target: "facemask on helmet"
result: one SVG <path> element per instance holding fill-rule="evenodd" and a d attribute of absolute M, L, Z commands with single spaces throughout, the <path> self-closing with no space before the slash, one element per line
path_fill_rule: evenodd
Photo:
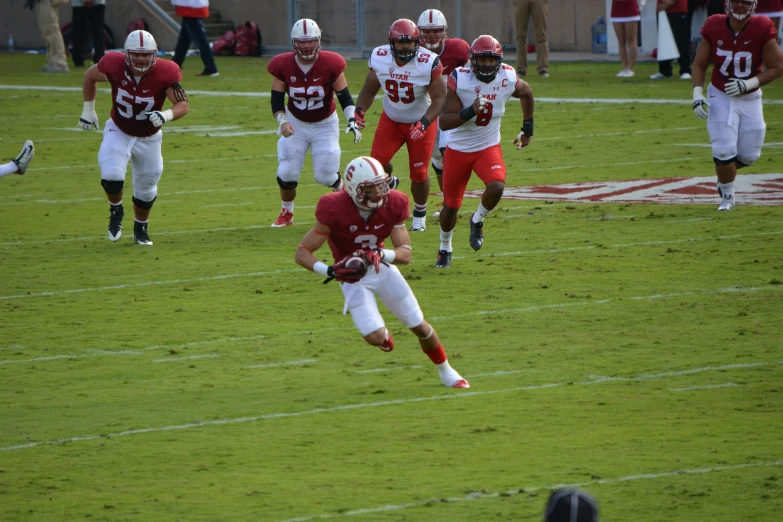
<path fill-rule="evenodd" d="M 126 39 L 124 47 L 127 67 L 135 75 L 146 75 L 155 65 L 157 57 L 157 45 L 153 37 L 149 32 L 142 30 L 137 30 L 130 33 Z"/>
<path fill-rule="evenodd" d="M 421 34 L 421 39 L 422 43 L 427 49 L 436 51 L 440 50 L 447 36 L 447 22 L 445 17 L 440 11 L 433 9 L 428 9 L 422 13 L 419 18 L 417 26 Z"/>
<path fill-rule="evenodd" d="M 402 63 L 408 63 L 415 57 L 418 52 L 419 48 L 420 35 L 417 27 L 411 20 L 405 19 L 401 19 L 394 22 L 390 27 L 389 36 L 390 50 L 395 59 Z M 412 41 L 415 45 L 410 49 L 400 49 L 396 47 L 395 43 L 408 43 Z"/>
<path fill-rule="evenodd" d="M 293 27 L 291 32 L 292 48 L 296 55 L 303 61 L 312 61 L 317 58 L 321 48 L 321 31 L 318 25 L 312 19 L 303 19 L 296 22 Z"/>
<path fill-rule="evenodd" d="M 388 199 L 389 189 L 389 177 L 383 169 L 382 165 L 375 159 L 370 157 L 359 157 L 350 162 L 346 167 L 343 178 L 345 190 L 351 197 L 356 206 L 365 210 L 372 210 L 382 207 Z"/>
<path fill-rule="evenodd" d="M 726 0 L 726 12 L 734 19 L 739 21 L 747 19 L 753 15 L 757 6 L 757 0 Z"/>
<path fill-rule="evenodd" d="M 470 55 L 471 67 L 474 75 L 481 81 L 487 83 L 493 81 L 500 69 L 503 55 L 502 47 L 496 39 L 489 35 L 483 35 L 475 39 L 470 49 Z M 491 64 L 487 65 L 478 63 L 478 57 L 487 57 L 491 58 Z"/>

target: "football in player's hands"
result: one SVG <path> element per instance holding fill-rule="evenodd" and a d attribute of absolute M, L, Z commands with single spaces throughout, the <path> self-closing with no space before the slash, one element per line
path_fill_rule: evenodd
<path fill-rule="evenodd" d="M 351 270 L 360 277 L 362 277 L 367 274 L 368 268 L 368 264 L 363 258 L 358 256 L 355 256 L 348 259 L 345 264 L 345 267 Z"/>
<path fill-rule="evenodd" d="M 376 273 L 378 273 L 380 269 L 380 266 L 383 261 L 383 254 L 380 248 L 376 248 L 374 249 L 361 251 L 360 254 L 369 267 L 369 264 L 373 266 Z"/>
<path fill-rule="evenodd" d="M 354 283 L 360 280 L 367 273 L 368 267 L 367 263 L 361 257 L 353 256 L 346 256 L 330 267 L 327 274 L 340 282 Z"/>

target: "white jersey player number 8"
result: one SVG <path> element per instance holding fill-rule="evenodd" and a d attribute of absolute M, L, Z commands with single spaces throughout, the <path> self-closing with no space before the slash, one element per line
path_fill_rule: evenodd
<path fill-rule="evenodd" d="M 154 98 L 146 97 L 135 97 L 122 89 L 118 89 L 117 93 L 116 102 L 118 105 L 118 114 L 125 118 L 132 118 L 134 115 L 133 104 L 141 104 L 145 103 L 148 105 L 139 114 L 135 115 L 135 119 L 140 120 L 144 120 L 149 119 L 145 113 L 152 110 L 155 102 Z M 122 98 L 128 98 L 130 102 L 126 101 Z"/>
<path fill-rule="evenodd" d="M 313 110 L 321 108 L 324 106 L 323 100 L 325 96 L 325 92 L 322 86 L 310 86 L 305 89 L 304 87 L 289 87 L 289 95 L 293 102 L 294 106 L 301 110 Z"/>
<path fill-rule="evenodd" d="M 725 76 L 729 76 L 728 69 L 733 57 L 733 67 L 735 77 L 740 78 L 750 77 L 751 73 L 752 55 L 750 52 L 742 51 L 735 54 L 730 51 L 724 50 L 719 48 L 716 51 L 717 56 L 726 57 L 719 71 Z M 744 68 L 743 65 L 743 59 L 744 61 Z"/>

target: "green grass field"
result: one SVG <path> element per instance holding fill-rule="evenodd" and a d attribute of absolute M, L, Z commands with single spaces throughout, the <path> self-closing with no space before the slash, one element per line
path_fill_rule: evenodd
<path fill-rule="evenodd" d="M 744 205 L 720 214 L 714 205 L 505 201 L 486 221 L 484 247 L 479 254 L 469 249 L 467 219 L 479 202 L 467 197 L 456 231 L 452 270 L 433 268 L 439 242 L 437 222 L 412 237 L 415 261 L 402 269 L 458 371 L 471 381 L 471 390 L 446 389 L 413 335 L 386 313 L 397 347 L 389 355 L 365 344 L 342 309 L 341 291 L 292 262 L 299 241 L 314 222 L 314 205 L 325 189 L 314 182 L 308 159 L 296 201 L 296 226 L 270 229 L 280 209 L 276 176 L 276 127 L 267 98 L 242 95 L 270 91 L 265 60 L 219 59 L 219 78 L 197 78 L 199 58 L 188 58 L 183 85 L 190 93 L 191 113 L 164 128 L 165 170 L 150 221 L 151 248 L 133 245 L 128 190 L 124 238 L 116 244 L 106 240 L 108 212 L 97 165 L 100 133 L 74 132 L 81 110 L 81 71 L 60 75 L 38 73 L 41 57 L 0 54 L 0 113 L 4 119 L 0 157 L 14 157 L 26 138 L 36 140 L 36 157 L 27 174 L 0 179 L 0 520 L 443 521 L 540 520 L 550 488 L 576 483 L 598 498 L 603 521 L 776 521 L 783 504 L 783 207 Z M 714 175 L 705 124 L 691 113 L 691 82 L 647 80 L 656 64 L 641 63 L 634 80 L 618 80 L 616 64 L 555 63 L 551 79 L 529 78 L 536 98 L 637 99 L 623 104 L 546 101 L 536 103 L 536 133 L 530 148 L 517 152 L 511 143 L 523 119 L 517 103 L 511 104 L 502 125 L 509 186 Z M 746 174 L 783 173 L 783 105 L 766 105 L 767 135 L 762 157 Z M 359 145 L 342 135 L 343 163 L 369 151 L 381 103 L 368 112 L 368 131 Z M 346 71 L 354 97 L 360 91 L 367 65 L 355 60 Z M 764 88 L 765 100 L 783 100 L 783 80 Z M 100 92 L 96 106 L 102 121 L 108 116 L 110 95 Z M 394 161 L 407 193 L 405 150 Z M 645 99 L 683 100 L 683 104 L 642 104 Z"/>

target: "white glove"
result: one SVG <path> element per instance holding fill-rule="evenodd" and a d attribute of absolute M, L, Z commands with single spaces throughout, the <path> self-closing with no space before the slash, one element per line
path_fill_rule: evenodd
<path fill-rule="evenodd" d="M 145 115 L 147 115 L 149 120 L 155 128 L 160 128 L 164 124 L 169 121 L 173 120 L 173 111 L 169 109 L 165 111 L 154 111 L 146 112 Z"/>
<path fill-rule="evenodd" d="M 354 137 L 354 143 L 357 144 L 361 141 L 362 137 L 362 132 L 356 124 L 355 118 L 351 118 L 349 121 L 347 126 L 345 130 L 345 135 L 353 131 Z"/>
<path fill-rule="evenodd" d="M 480 96 L 479 99 L 479 111 L 476 112 L 478 112 L 484 109 L 487 104 L 489 103 L 487 99 L 483 96 Z"/>
<path fill-rule="evenodd" d="M 734 78 L 727 81 L 725 85 L 725 93 L 731 96 L 737 96 L 759 87 L 759 79 L 755 77 L 748 80 L 742 80 Z"/>
<path fill-rule="evenodd" d="M 707 118 L 708 114 L 707 110 L 709 105 L 706 99 L 703 94 L 703 87 L 694 87 L 693 92 L 693 111 L 696 116 L 702 120 Z"/>
<path fill-rule="evenodd" d="M 85 101 L 83 111 L 78 124 L 83 130 L 89 131 L 95 129 L 100 130 L 97 113 L 95 111 L 94 106 L 95 102 L 94 101 Z"/>

